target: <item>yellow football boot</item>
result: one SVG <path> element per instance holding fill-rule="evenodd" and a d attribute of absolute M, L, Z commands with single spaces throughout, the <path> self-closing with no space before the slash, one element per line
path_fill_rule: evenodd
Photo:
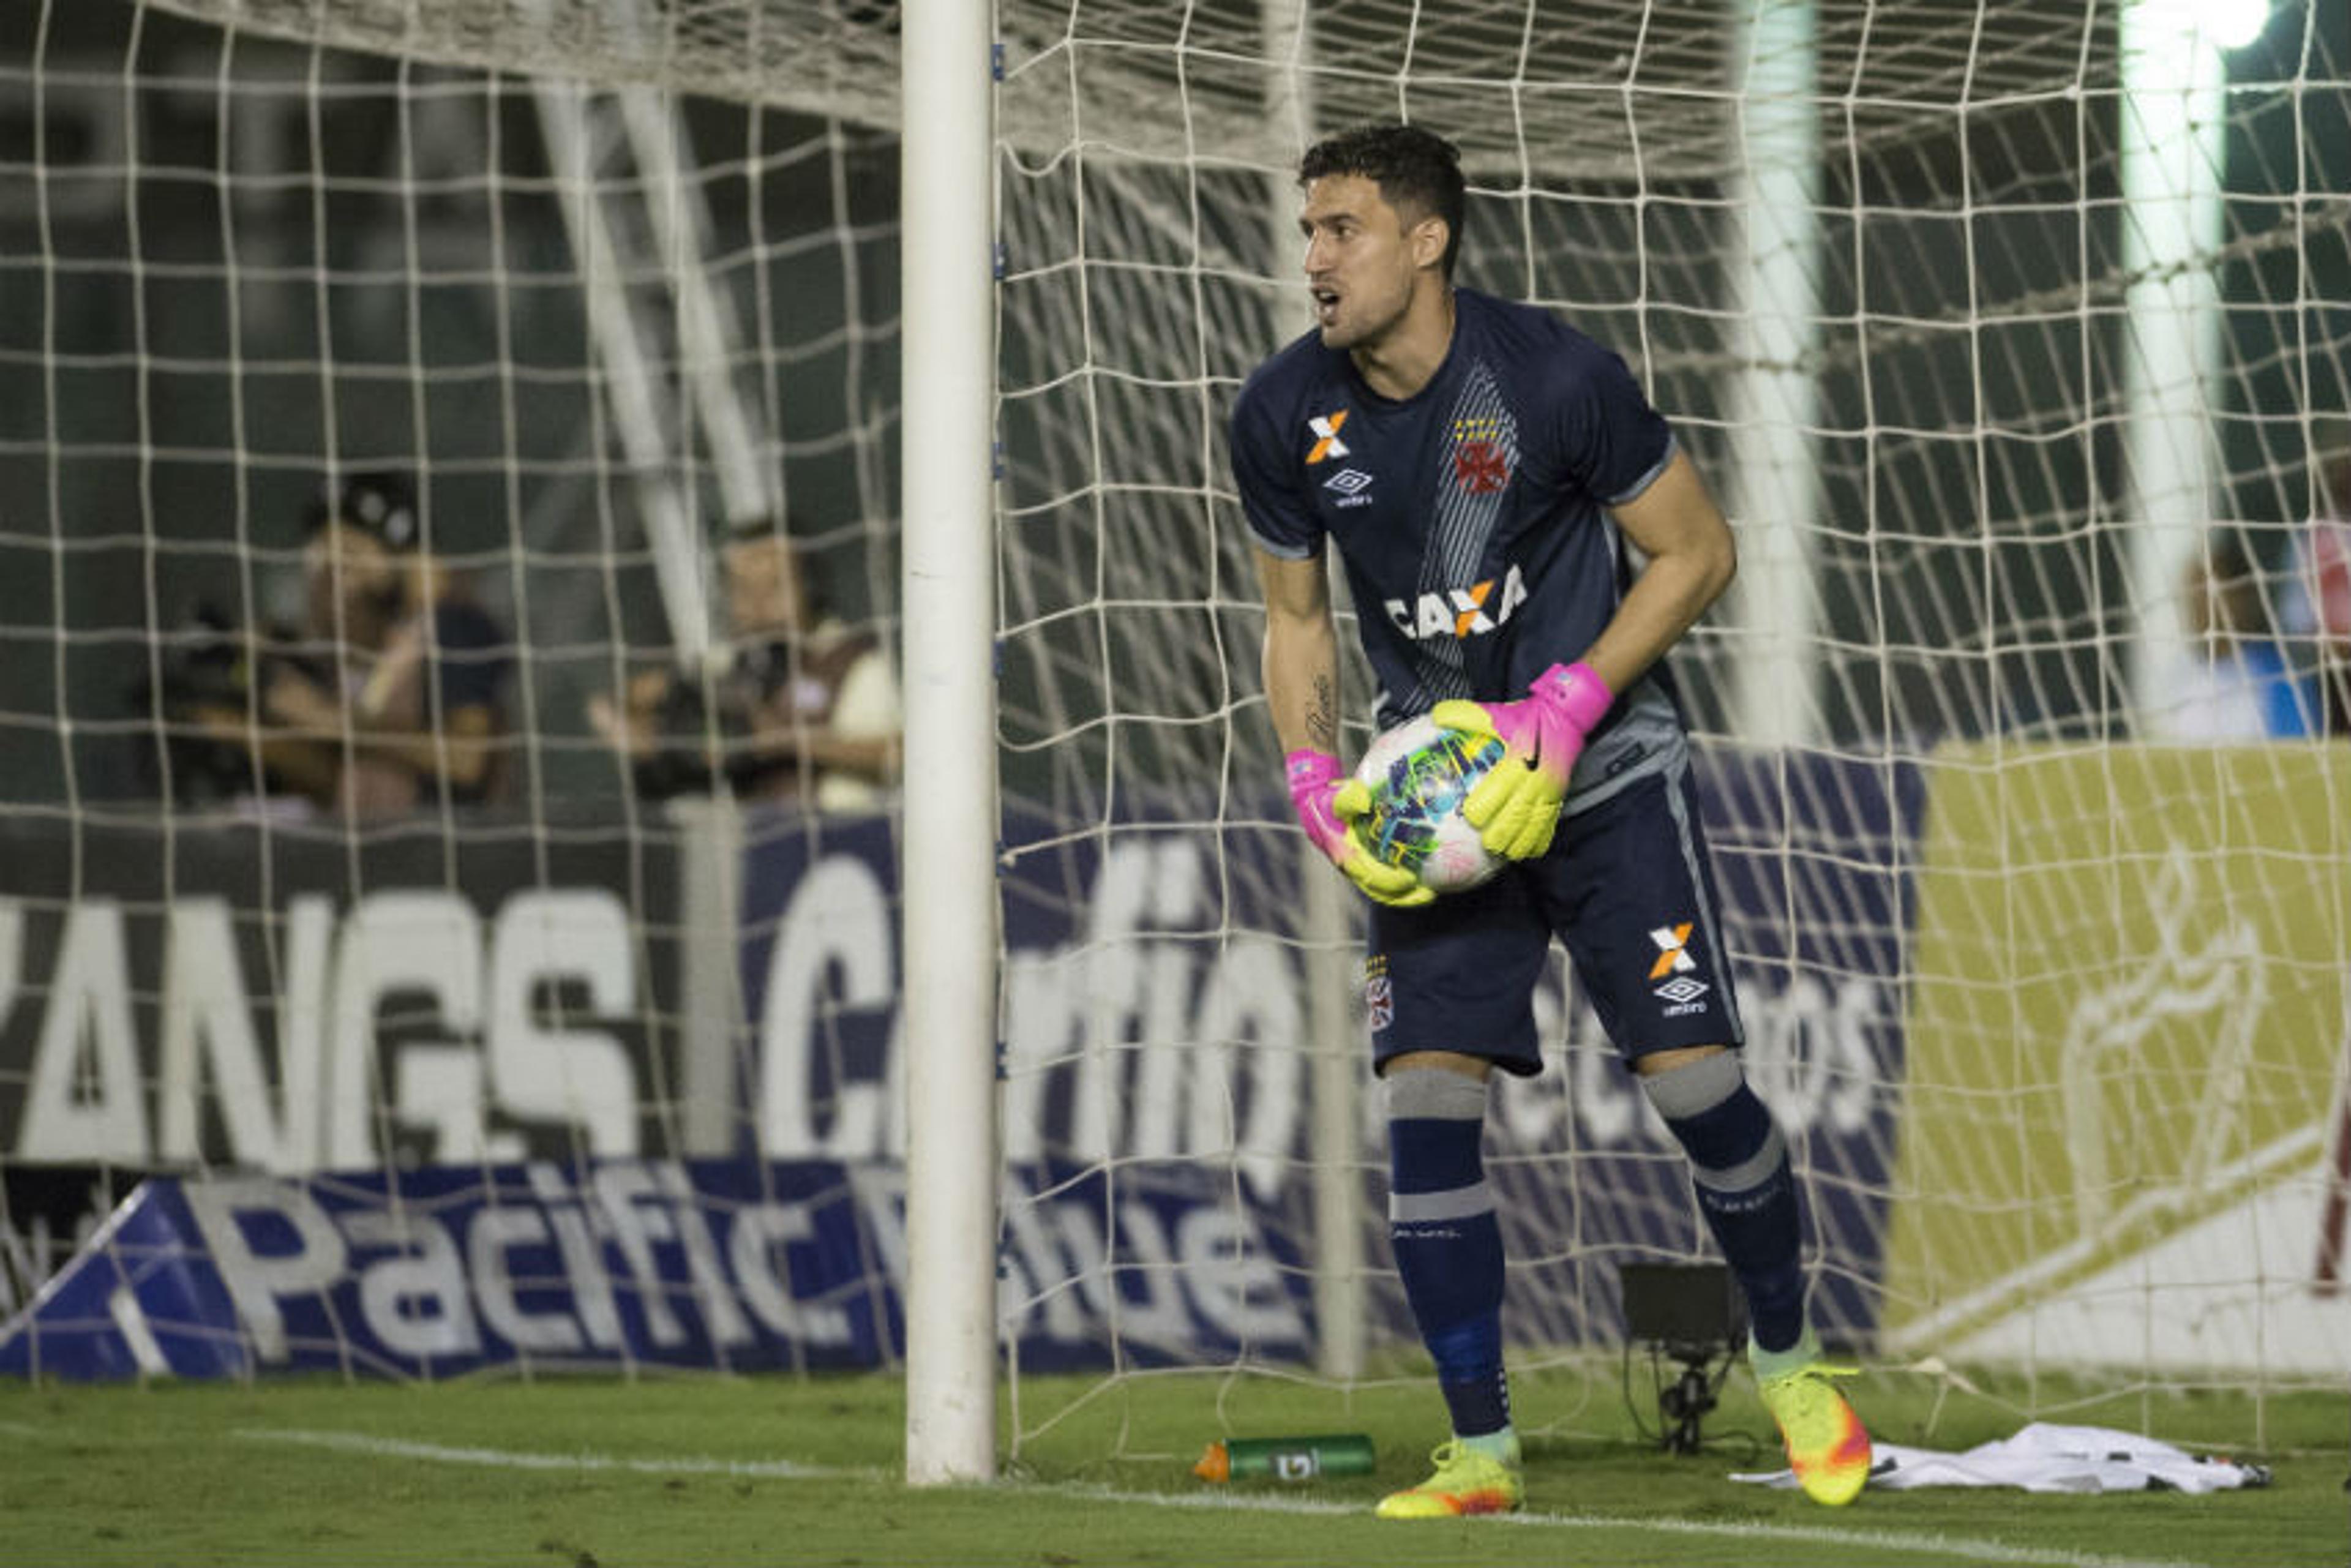
<path fill-rule="evenodd" d="M 1524 1500 L 1520 1466 L 1472 1449 L 1457 1438 L 1439 1446 L 1432 1454 L 1435 1473 L 1418 1486 L 1389 1495 L 1377 1505 L 1376 1516 L 1383 1519 L 1447 1518 L 1516 1511 Z M 1517 1444 L 1511 1443 L 1511 1461 L 1517 1460 Z"/>
<path fill-rule="evenodd" d="M 1855 1375 L 1856 1369 L 1831 1366 L 1815 1360 L 1788 1374 L 1761 1380 L 1760 1395 L 1781 1428 L 1788 1460 L 1807 1497 L 1832 1507 L 1848 1504 L 1863 1490 L 1872 1465 L 1872 1448 L 1868 1433 L 1831 1379 Z"/>

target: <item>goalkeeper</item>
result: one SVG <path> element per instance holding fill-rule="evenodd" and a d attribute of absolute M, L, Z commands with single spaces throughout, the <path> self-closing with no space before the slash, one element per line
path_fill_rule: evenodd
<path fill-rule="evenodd" d="M 1698 1206 L 1749 1301 L 1750 1364 L 1806 1492 L 1827 1504 L 1849 1501 L 1866 1479 L 1871 1448 L 1806 1322 L 1800 1201 L 1782 1135 L 1741 1074 L 1741 1038 L 1677 697 L 1663 656 L 1731 580 L 1735 543 L 1692 464 L 1618 357 L 1542 311 L 1453 286 L 1465 194 L 1455 148 L 1419 128 L 1374 124 L 1322 141 L 1301 161 L 1302 262 L 1317 325 L 1252 373 L 1232 413 L 1231 456 L 1267 604 L 1264 679 L 1297 812 L 1311 839 L 1373 900 L 1368 965 L 1374 1061 L 1387 1095 L 1393 1253 L 1453 1423 L 1428 1479 L 1380 1503 L 1383 1518 L 1445 1516 L 1516 1509 L 1523 1492 L 1499 1338 L 1504 1254 L 1479 1150 L 1489 1073 L 1540 1071 L 1531 996 L 1556 934 L 1606 1030 L 1688 1156 Z M 1484 886 L 1437 901 L 1408 874 L 1372 861 L 1349 824 L 1363 800 L 1340 764 L 1336 639 L 1323 559 L 1326 538 L 1339 549 L 1387 727 L 1421 714 L 1508 747 L 1465 808 L 1489 850 L 1518 863 Z"/>

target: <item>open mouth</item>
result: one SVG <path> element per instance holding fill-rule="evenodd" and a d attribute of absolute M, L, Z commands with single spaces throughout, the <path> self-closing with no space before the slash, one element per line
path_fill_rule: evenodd
<path fill-rule="evenodd" d="M 1324 287 L 1314 287 L 1310 290 L 1318 321 L 1326 326 L 1335 319 L 1339 303 L 1339 293 L 1334 289 Z"/>

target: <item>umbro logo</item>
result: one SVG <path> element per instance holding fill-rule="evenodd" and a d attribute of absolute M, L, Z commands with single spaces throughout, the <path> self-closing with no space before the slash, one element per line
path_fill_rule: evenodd
<path fill-rule="evenodd" d="M 1652 994 L 1667 1004 L 1660 1010 L 1661 1016 L 1668 1019 L 1685 1017 L 1706 1012 L 1708 1005 L 1701 999 L 1710 988 L 1704 982 L 1684 976 L 1677 976 L 1654 989 Z"/>
<path fill-rule="evenodd" d="M 1670 1002 L 1687 1003 L 1705 994 L 1710 988 L 1702 982 L 1685 977 L 1677 977 L 1664 985 L 1656 988 L 1653 994 Z"/>
<path fill-rule="evenodd" d="M 1372 505 L 1375 498 L 1370 492 L 1375 477 L 1360 470 L 1344 468 L 1323 485 L 1324 489 L 1334 493 L 1333 506 L 1342 508 L 1358 507 Z"/>

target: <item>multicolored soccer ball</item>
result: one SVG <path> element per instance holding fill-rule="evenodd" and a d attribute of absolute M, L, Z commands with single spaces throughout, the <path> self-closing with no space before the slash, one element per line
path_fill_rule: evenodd
<path fill-rule="evenodd" d="M 1460 812 L 1468 793 L 1505 754 L 1501 741 L 1447 730 L 1423 715 L 1376 737 L 1354 775 L 1371 791 L 1372 804 L 1356 826 L 1371 853 L 1384 863 L 1413 872 L 1426 887 L 1441 894 L 1463 891 L 1490 879 L 1505 862 L 1488 852 Z"/>

